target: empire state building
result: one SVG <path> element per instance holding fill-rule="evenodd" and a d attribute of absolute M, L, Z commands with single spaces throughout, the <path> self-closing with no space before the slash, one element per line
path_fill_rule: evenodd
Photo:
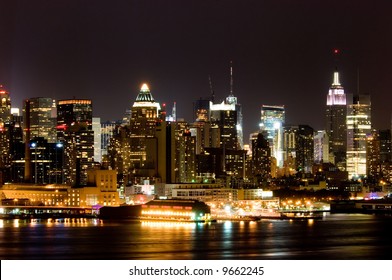
<path fill-rule="evenodd" d="M 329 137 L 329 147 L 330 161 L 335 163 L 341 170 L 345 170 L 346 155 L 347 139 L 346 118 L 347 112 L 346 99 L 346 95 L 344 89 L 340 83 L 339 76 L 339 72 L 335 71 L 333 75 L 333 82 L 329 90 L 327 98 L 326 119 L 326 132 Z"/>

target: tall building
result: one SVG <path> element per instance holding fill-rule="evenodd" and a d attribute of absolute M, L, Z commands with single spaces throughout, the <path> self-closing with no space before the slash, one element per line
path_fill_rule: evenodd
<path fill-rule="evenodd" d="M 108 155 L 108 148 L 110 140 L 113 137 L 116 126 L 120 124 L 119 122 L 111 121 L 106 121 L 108 122 L 101 123 L 101 134 L 100 132 L 101 138 L 101 156 L 104 157 Z"/>
<path fill-rule="evenodd" d="M 72 99 L 68 100 L 59 100 L 57 107 L 57 133 L 58 141 L 64 144 L 64 179 L 66 183 L 74 186 L 87 185 L 87 170 L 93 167 L 94 161 L 94 132 L 92 129 L 92 101 L 87 99 Z"/>
<path fill-rule="evenodd" d="M 238 102 L 233 92 L 233 69 L 231 64 L 230 69 L 230 93 L 222 103 L 218 104 L 214 104 L 213 101 L 210 101 L 210 117 L 209 119 L 211 123 L 211 147 L 218 148 L 236 150 L 243 150 L 243 125 L 242 106 Z"/>
<path fill-rule="evenodd" d="M 101 140 L 102 140 L 101 133 L 101 119 L 99 118 L 94 117 L 93 119 L 92 117 L 92 129 L 94 132 L 94 161 L 97 162 L 101 163 L 102 161 L 102 152 L 101 145 L 102 147 Z"/>
<path fill-rule="evenodd" d="M 159 103 L 155 101 L 147 85 L 143 84 L 130 110 L 128 109 L 121 125 L 115 125 L 114 131 L 111 124 L 107 126 L 109 134 L 113 133 L 109 140 L 108 153 L 108 159 L 110 167 L 118 172 L 118 183 L 121 188 L 129 184 L 136 184 L 142 182 L 143 177 L 149 177 L 156 167 L 156 163 L 149 159 L 147 153 L 150 145 L 153 150 L 156 150 L 153 144 L 157 124 L 162 121 L 160 117 L 161 108 Z M 155 158 L 153 155 L 151 158 Z"/>
<path fill-rule="evenodd" d="M 381 130 L 379 131 L 380 143 L 380 160 L 383 162 L 392 160 L 392 151 L 391 130 L 387 129 L 388 130 Z"/>
<path fill-rule="evenodd" d="M 330 88 L 327 96 L 326 117 L 326 132 L 328 136 L 329 140 L 329 150 L 331 157 L 331 162 L 338 166 L 340 169 L 344 170 L 345 166 L 346 158 L 347 136 L 346 124 L 347 106 L 346 95 L 343 87 L 340 82 L 339 77 L 339 72 L 335 71 L 333 77 L 333 82 Z"/>
<path fill-rule="evenodd" d="M 314 137 L 314 162 L 319 164 L 320 163 L 328 163 L 329 161 L 329 141 L 328 136 L 325 130 L 323 130 L 315 132 Z"/>
<path fill-rule="evenodd" d="M 260 179 L 260 181 L 264 181 L 268 180 L 271 176 L 271 160 L 270 158 L 271 154 L 271 150 L 269 146 L 269 143 L 263 135 L 262 133 L 257 133 L 251 138 L 252 156 L 252 175 L 255 177 Z"/>
<path fill-rule="evenodd" d="M 10 121 L 11 117 L 11 101 L 9 92 L 0 84 L 0 125 L 3 126 L 4 126 L 4 124 Z"/>
<path fill-rule="evenodd" d="M 196 137 L 191 135 L 189 128 L 189 124 L 181 120 L 176 122 L 168 122 L 164 121 L 157 124 L 156 131 L 156 137 L 148 142 L 151 144 L 147 152 L 147 156 L 150 162 L 156 163 L 156 174 L 160 179 L 162 183 L 190 183 L 195 182 L 196 176 Z"/>
<path fill-rule="evenodd" d="M 285 126 L 283 135 L 284 141 L 283 145 L 284 151 L 284 159 L 286 163 L 293 162 L 294 164 L 293 168 L 300 172 L 308 173 L 312 171 L 312 167 L 314 160 L 314 140 L 313 135 L 314 131 L 310 126 L 306 125 L 299 125 L 297 126 Z"/>
<path fill-rule="evenodd" d="M 212 104 L 212 101 L 210 104 L 211 136 L 211 147 L 218 148 L 236 150 L 240 149 L 240 145 L 239 140 L 237 136 L 237 116 L 236 107 L 234 103 L 226 104 L 228 103 L 223 102 L 220 104 Z"/>
<path fill-rule="evenodd" d="M 210 100 L 208 99 L 204 99 L 200 98 L 194 102 L 194 118 L 196 122 L 201 122 L 199 121 L 207 122 L 209 121 L 210 109 Z"/>
<path fill-rule="evenodd" d="M 371 135 L 371 106 L 370 95 L 366 94 L 361 95 L 357 94 L 350 98 L 347 107 L 347 168 L 349 179 L 362 177 L 367 175 L 366 164 L 366 158 L 367 160 L 366 151 L 367 137 Z"/>
<path fill-rule="evenodd" d="M 380 135 L 378 131 L 376 130 L 372 130 L 371 134 L 367 136 L 366 153 L 366 170 L 367 174 L 366 175 L 370 178 L 374 179 L 378 179 L 381 178 L 381 154 Z"/>
<path fill-rule="evenodd" d="M 56 113 L 52 104 L 56 102 L 52 98 L 46 97 L 38 97 L 34 98 L 29 98 L 29 105 L 26 109 L 27 102 L 24 103 L 24 119 L 29 116 L 29 121 L 30 127 L 28 128 L 30 131 L 30 137 L 33 138 L 37 137 L 41 137 L 45 139 L 50 143 L 55 143 L 57 138 L 56 135 Z M 27 108 L 29 110 L 28 115 L 26 111 Z"/>
<path fill-rule="evenodd" d="M 5 169 L 3 168 L 9 169 L 11 160 L 10 149 L 10 134 L 9 127 L 11 119 L 11 101 L 9 92 L 0 84 L 0 169 Z"/>
<path fill-rule="evenodd" d="M 23 117 L 21 116 L 13 115 L 12 118 L 10 128 L 10 143 L 11 165 L 11 172 L 10 181 L 15 182 L 24 182 L 25 180 L 24 174 L 25 166 L 25 151 L 26 147 L 23 138 Z"/>
<path fill-rule="evenodd" d="M 131 109 L 131 115 L 129 124 L 130 130 L 130 159 L 134 168 L 142 168 L 146 158 L 146 138 L 153 137 L 155 136 L 156 123 L 160 120 L 160 112 L 161 108 L 159 103 L 155 101 L 147 85 L 148 84 L 143 84 L 139 93 Z"/>
<path fill-rule="evenodd" d="M 31 162 L 30 160 L 32 175 L 32 182 L 36 184 L 43 184 L 62 183 L 64 182 L 63 171 L 64 149 L 64 145 L 61 143 L 49 143 L 48 140 L 43 137 L 33 137 L 29 143 L 30 147 L 30 154 Z"/>
<path fill-rule="evenodd" d="M 285 110 L 284 105 L 280 106 L 262 105 L 261 112 L 260 132 L 266 131 L 267 135 L 267 140 L 271 149 L 271 156 L 276 159 L 277 166 L 282 167 L 283 165 L 283 126 L 285 122 Z"/>

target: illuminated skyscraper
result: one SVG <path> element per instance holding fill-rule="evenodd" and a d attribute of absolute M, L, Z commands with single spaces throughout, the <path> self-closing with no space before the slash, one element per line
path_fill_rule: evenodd
<path fill-rule="evenodd" d="M 143 84 L 130 110 L 128 110 L 121 125 L 117 125 L 113 131 L 113 135 L 110 139 L 108 150 L 109 166 L 118 172 L 118 182 L 121 188 L 127 184 L 143 182 L 137 180 L 143 180 L 143 176 L 147 177 L 151 175 L 150 172 L 155 169 L 156 163 L 147 158 L 148 145 L 152 144 L 156 129 L 157 123 L 161 122 L 160 116 L 161 108 L 159 103 L 155 101 L 147 85 Z"/>
<path fill-rule="evenodd" d="M 329 162 L 329 142 L 328 135 L 325 133 L 327 132 L 323 130 L 321 131 L 317 131 L 314 136 L 314 162 L 317 163 L 325 163 Z"/>
<path fill-rule="evenodd" d="M 350 97 L 347 107 L 347 170 L 349 179 L 366 176 L 367 172 L 366 167 L 366 160 L 367 158 L 366 153 L 367 137 L 371 135 L 371 106 L 370 95 L 354 95 L 352 99 Z"/>
<path fill-rule="evenodd" d="M 252 155 L 252 175 L 260 181 L 264 181 L 268 180 L 271 176 L 271 150 L 269 146 L 269 142 L 265 139 L 263 133 L 255 133 L 251 139 Z"/>
<path fill-rule="evenodd" d="M 211 147 L 235 150 L 243 150 L 243 127 L 242 106 L 238 104 L 237 97 L 234 96 L 233 91 L 233 69 L 231 64 L 230 66 L 230 94 L 226 98 L 226 100 L 219 104 L 215 104 L 210 100 L 210 111 L 211 133 Z"/>
<path fill-rule="evenodd" d="M 101 163 L 102 161 L 101 139 L 101 119 L 99 118 L 94 118 L 96 117 L 92 118 L 92 129 L 94 132 L 94 161 L 97 162 Z"/>
<path fill-rule="evenodd" d="M 11 101 L 10 96 L 8 91 L 6 91 L 4 87 L 0 83 L 0 126 L 3 127 L 5 123 L 9 123 L 11 119 Z"/>
<path fill-rule="evenodd" d="M 64 178 L 66 183 L 76 186 L 87 184 L 87 170 L 93 167 L 94 159 L 94 133 L 92 129 L 92 101 L 87 99 L 72 99 L 70 100 L 59 100 L 57 107 L 57 131 L 58 141 L 64 144 Z"/>
<path fill-rule="evenodd" d="M 300 125 L 296 126 L 284 126 L 284 145 L 283 143 L 284 150 L 284 157 L 285 161 L 290 161 L 291 158 L 295 163 L 294 167 L 297 171 L 307 173 L 311 172 L 314 159 L 314 140 L 313 135 L 314 131 L 310 126 L 306 125 Z"/>
<path fill-rule="evenodd" d="M 261 132 L 265 131 L 267 134 L 267 140 L 271 149 L 271 156 L 275 158 L 277 163 L 277 166 L 282 167 L 283 165 L 283 126 L 285 122 L 285 110 L 284 106 L 278 106 L 262 105 L 261 112 L 261 117 L 260 128 Z"/>
<path fill-rule="evenodd" d="M 29 98 L 29 114 L 26 114 L 26 103 L 25 101 L 24 116 L 24 120 L 28 115 L 30 119 L 30 138 L 41 137 L 45 139 L 49 143 L 56 143 L 56 116 L 55 107 L 53 107 L 54 100 L 52 98 L 40 97 L 34 98 Z"/>
<path fill-rule="evenodd" d="M 340 83 L 339 76 L 339 72 L 335 71 L 333 77 L 333 82 L 329 90 L 327 98 L 326 117 L 326 132 L 329 138 L 329 152 L 331 157 L 331 161 L 337 165 L 340 169 L 344 170 L 345 167 L 346 157 L 347 140 L 346 115 L 347 115 L 346 96 L 344 89 Z"/>
<path fill-rule="evenodd" d="M 110 140 L 113 137 L 116 126 L 120 124 L 121 123 L 113 121 L 109 121 L 107 122 L 101 123 L 101 156 L 103 156 L 104 157 L 108 155 L 108 148 Z"/>
<path fill-rule="evenodd" d="M 155 136 L 156 125 L 159 120 L 159 116 L 161 108 L 159 103 L 155 101 L 147 85 L 148 84 L 143 84 L 139 93 L 131 109 L 131 115 L 129 124 L 130 130 L 130 159 L 135 169 L 136 168 L 142 168 L 144 163 L 146 160 L 146 138 L 153 137 Z"/>
<path fill-rule="evenodd" d="M 201 99 L 200 97 L 200 99 L 195 101 L 194 104 L 194 115 L 195 121 L 199 122 L 201 121 L 208 122 L 210 113 L 209 114 L 210 108 L 210 100 L 206 99 Z"/>
<path fill-rule="evenodd" d="M 381 168 L 381 162 L 382 164 L 381 157 L 381 146 L 380 135 L 379 131 L 375 130 L 372 130 L 371 135 L 367 135 L 366 154 L 366 165 L 367 176 L 372 179 L 376 179 L 376 180 L 380 179 L 382 175 Z"/>
<path fill-rule="evenodd" d="M 10 133 L 9 128 L 11 120 L 11 101 L 9 93 L 1 84 L 0 86 L 0 168 L 8 168 L 10 164 L 11 159 L 10 150 Z"/>
<path fill-rule="evenodd" d="M 218 148 L 236 150 L 240 149 L 239 141 L 237 135 L 237 115 L 235 103 L 228 104 L 224 102 L 220 104 L 214 104 L 210 103 L 211 135 L 211 147 Z"/>

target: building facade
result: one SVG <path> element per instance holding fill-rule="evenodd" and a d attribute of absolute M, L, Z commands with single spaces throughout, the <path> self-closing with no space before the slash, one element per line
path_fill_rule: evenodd
<path fill-rule="evenodd" d="M 366 161 L 367 157 L 366 152 L 367 154 L 367 137 L 371 135 L 371 106 L 370 95 L 362 94 L 364 95 L 354 95 L 352 99 L 350 98 L 347 108 L 347 165 L 346 167 L 348 172 L 349 178 L 359 178 L 367 175 L 367 165 Z"/>
<path fill-rule="evenodd" d="M 330 162 L 336 164 L 340 169 L 344 170 L 346 166 L 347 131 L 346 122 L 347 108 L 347 104 L 346 95 L 343 87 L 340 82 L 339 77 L 339 72 L 335 71 L 333 77 L 333 82 L 330 88 L 327 96 L 326 117 L 326 132 L 328 136 L 329 140 L 329 144 Z"/>
<path fill-rule="evenodd" d="M 64 177 L 65 183 L 75 186 L 86 185 L 87 183 L 87 170 L 93 167 L 94 161 L 94 132 L 92 129 L 92 101 L 88 99 L 72 99 L 68 100 L 59 100 L 57 107 L 57 132 L 58 142 L 64 144 Z"/>
<path fill-rule="evenodd" d="M 271 149 L 271 156 L 276 159 L 277 166 L 282 167 L 283 165 L 283 128 L 285 121 L 285 110 L 284 105 L 280 106 L 262 105 L 261 112 L 260 132 L 266 132 L 268 142 Z"/>

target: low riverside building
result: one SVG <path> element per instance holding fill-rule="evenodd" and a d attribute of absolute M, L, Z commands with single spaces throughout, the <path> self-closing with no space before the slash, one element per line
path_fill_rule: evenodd
<path fill-rule="evenodd" d="M 60 206 L 83 207 L 95 206 L 116 205 L 121 204 L 117 190 L 117 179 L 116 172 L 112 170 L 92 170 L 88 172 L 89 185 L 81 187 L 72 187 L 68 185 L 58 184 L 37 185 L 33 184 L 5 184 L 0 189 L 1 205 L 46 206 Z"/>
<path fill-rule="evenodd" d="M 155 194 L 158 196 L 162 196 L 171 198 L 186 199 L 195 199 L 206 202 L 228 202 L 232 201 L 237 200 L 237 189 L 227 188 L 224 184 L 208 183 L 179 183 L 177 184 L 159 184 L 155 186 Z"/>
<path fill-rule="evenodd" d="M 4 184 L 0 189 L 0 193 L 2 205 L 12 205 L 53 206 L 64 206 L 68 205 L 69 193 L 71 187 L 66 185 L 52 184 L 45 185 L 25 184 Z"/>

